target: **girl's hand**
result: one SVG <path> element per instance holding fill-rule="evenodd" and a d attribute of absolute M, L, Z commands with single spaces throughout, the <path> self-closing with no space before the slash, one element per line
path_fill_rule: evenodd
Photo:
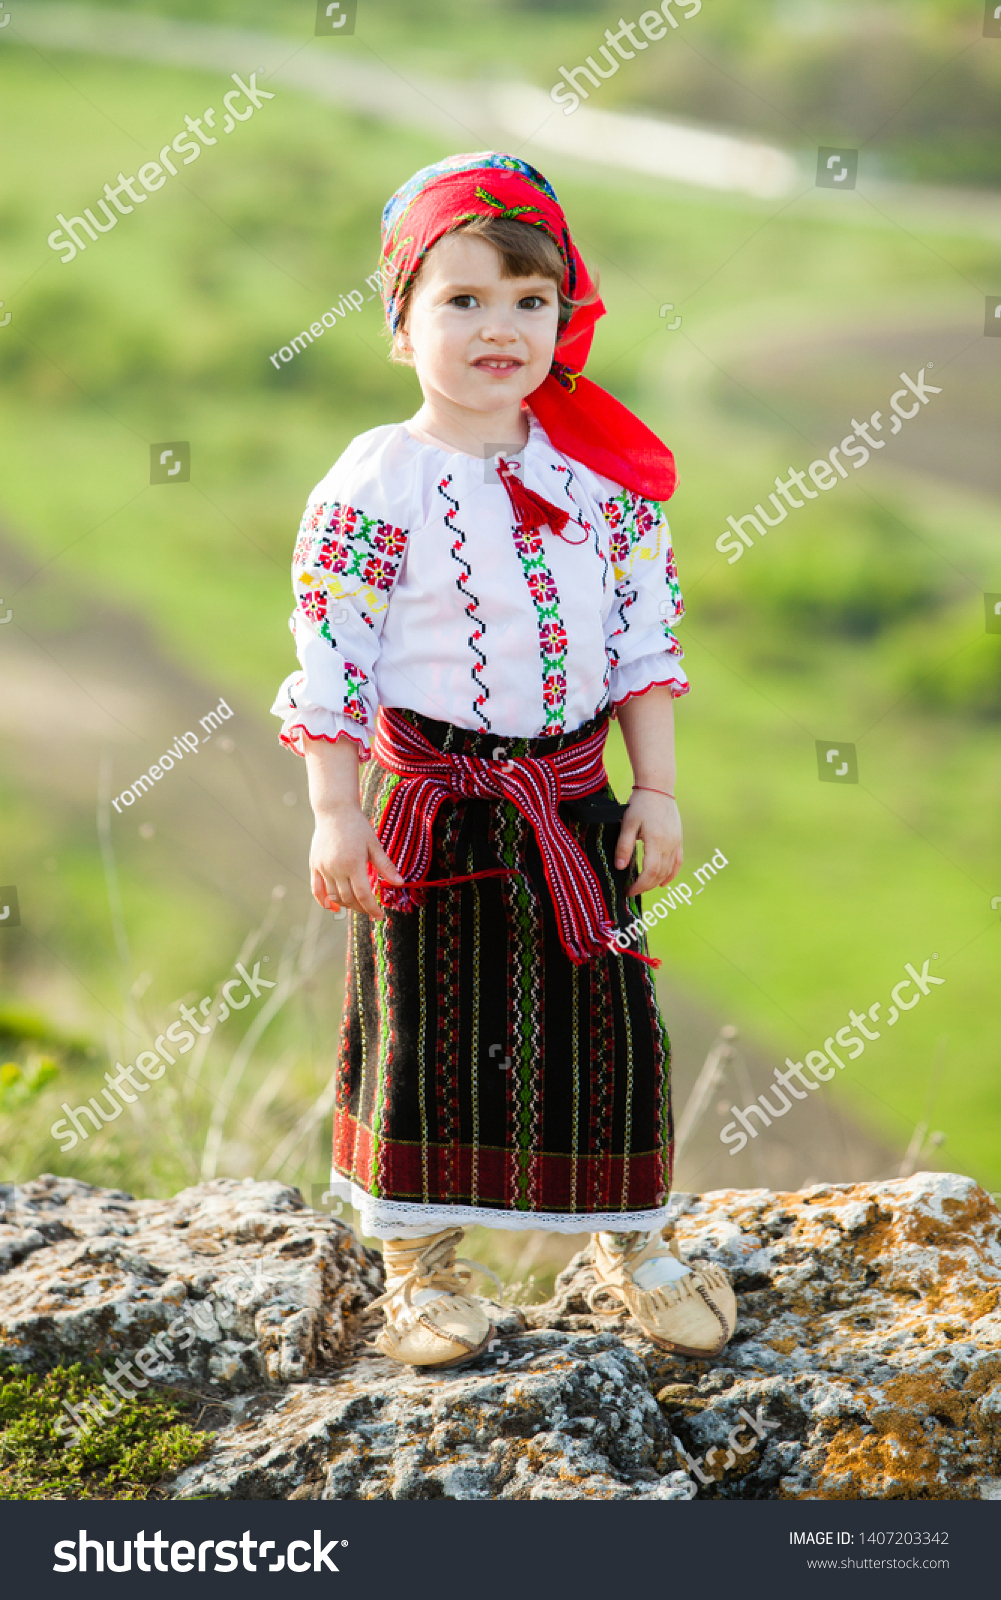
<path fill-rule="evenodd" d="M 399 888 L 404 881 L 381 846 L 375 832 L 356 801 L 348 801 L 317 813 L 310 857 L 313 896 L 322 907 L 335 912 L 343 908 L 366 914 L 376 920 L 383 920 L 385 914 L 375 895 L 370 876 L 370 867 L 384 880 Z"/>
<path fill-rule="evenodd" d="M 630 897 L 635 897 L 654 887 L 666 886 L 677 876 L 683 861 L 683 836 L 680 815 L 675 801 L 647 790 L 634 790 L 621 824 L 615 852 L 615 867 L 620 870 L 628 866 L 638 839 L 643 842 L 643 859 L 641 872 L 627 891 Z"/>

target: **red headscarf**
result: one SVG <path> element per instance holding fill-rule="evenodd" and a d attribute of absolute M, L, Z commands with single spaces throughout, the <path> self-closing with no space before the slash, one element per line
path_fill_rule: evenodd
<path fill-rule="evenodd" d="M 382 281 L 387 320 L 394 334 L 400 321 L 400 300 L 414 281 L 428 250 L 458 223 L 480 216 L 504 217 L 544 229 L 557 244 L 565 265 L 562 293 L 571 300 L 587 298 L 594 288 L 552 187 L 538 171 L 518 158 L 493 152 L 457 155 L 419 171 L 390 198 L 382 217 Z M 672 453 L 633 413 L 582 374 L 590 349 L 595 321 L 606 311 L 598 297 L 577 308 L 559 335 L 551 372 L 527 401 L 557 449 L 643 497 L 662 501 L 671 497 L 677 481 Z"/>

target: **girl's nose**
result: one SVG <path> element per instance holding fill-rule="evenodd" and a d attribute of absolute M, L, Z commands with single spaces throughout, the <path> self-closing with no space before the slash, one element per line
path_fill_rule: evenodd
<path fill-rule="evenodd" d="M 519 336 L 519 332 L 512 318 L 503 312 L 495 311 L 486 317 L 480 329 L 480 337 L 486 342 L 497 344 L 509 344 L 517 342 Z"/>

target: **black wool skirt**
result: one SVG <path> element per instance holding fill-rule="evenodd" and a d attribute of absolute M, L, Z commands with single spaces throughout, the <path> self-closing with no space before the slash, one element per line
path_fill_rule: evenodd
<path fill-rule="evenodd" d="M 561 945 L 540 851 L 532 826 L 507 799 L 444 800 L 434 823 L 429 879 L 450 878 L 499 866 L 513 869 L 503 876 L 426 891 L 426 904 L 408 912 L 387 911 L 384 922 L 350 914 L 334 1123 L 333 1174 L 361 1211 L 363 1231 L 385 1235 L 398 1225 L 436 1231 L 451 1224 L 581 1231 L 652 1228 L 664 1222 L 673 1166 L 669 1042 L 658 1007 L 651 967 L 624 951 L 574 965 Z M 612 924 L 623 930 L 636 920 L 638 902 L 625 896 L 635 865 L 617 872 L 613 858 L 623 807 L 607 786 L 594 795 L 560 804 L 560 814 L 597 876 Z M 402 712 L 440 752 L 491 758 L 499 737 Z M 362 807 L 375 827 L 399 778 L 371 758 L 363 770 Z M 502 741 L 511 757 L 549 755 L 594 733 L 599 718 L 566 735 Z"/>

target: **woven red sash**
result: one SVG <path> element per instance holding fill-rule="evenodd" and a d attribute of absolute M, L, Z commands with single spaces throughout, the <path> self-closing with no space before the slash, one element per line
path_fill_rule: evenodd
<path fill-rule="evenodd" d="M 420 903 L 421 890 L 435 885 L 424 880 L 431 857 L 432 829 L 439 806 L 448 796 L 504 798 L 512 802 L 533 828 L 541 852 L 564 951 L 576 965 L 617 950 L 609 944 L 613 931 L 597 879 L 582 851 L 557 814 L 559 800 L 579 798 L 602 789 L 608 781 L 602 759 L 607 723 L 578 743 L 547 756 L 500 761 L 438 752 L 405 718 L 381 706 L 372 750 L 381 765 L 404 779 L 394 789 L 377 829 L 381 844 L 407 883 L 403 890 L 379 884 L 381 902 L 390 909 L 404 911 Z M 514 869 L 496 868 L 444 883 L 506 873 Z"/>

